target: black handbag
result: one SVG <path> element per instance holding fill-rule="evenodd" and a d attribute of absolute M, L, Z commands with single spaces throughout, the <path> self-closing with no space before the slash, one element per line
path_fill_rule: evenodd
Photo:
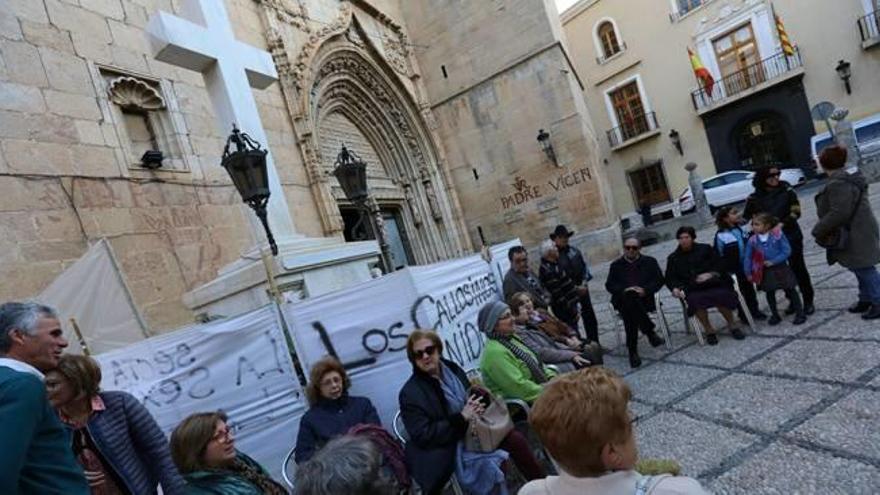
<path fill-rule="evenodd" d="M 854 217 L 857 212 L 863 196 L 864 190 L 860 190 L 852 211 L 846 223 L 836 228 L 823 237 L 816 237 L 816 244 L 828 250 L 843 250 L 847 248 L 849 244 L 851 224 Z"/>

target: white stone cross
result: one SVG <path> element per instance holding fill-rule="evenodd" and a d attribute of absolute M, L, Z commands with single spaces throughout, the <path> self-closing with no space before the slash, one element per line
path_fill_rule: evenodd
<path fill-rule="evenodd" d="M 260 119 L 252 88 L 264 89 L 279 79 L 270 53 L 235 40 L 223 0 L 186 0 L 182 6 L 182 12 L 186 19 L 160 11 L 153 15 L 147 27 L 155 58 L 160 61 L 202 73 L 223 135 L 231 133 L 233 123 L 268 149 L 267 138 Z M 271 196 L 268 203 L 269 224 L 279 244 L 297 235 L 270 151 L 267 155 L 267 169 Z M 263 227 L 251 211 L 247 213 L 260 244 L 265 237 Z"/>

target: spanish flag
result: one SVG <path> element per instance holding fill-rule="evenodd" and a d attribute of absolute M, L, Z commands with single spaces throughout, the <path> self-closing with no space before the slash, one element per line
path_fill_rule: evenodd
<path fill-rule="evenodd" d="M 711 95 L 713 90 L 715 81 L 709 70 L 705 68 L 697 55 L 688 47 L 687 49 L 692 67 L 696 78 L 701 82 L 708 95 Z"/>
<path fill-rule="evenodd" d="M 791 43 L 785 30 L 785 28 L 780 16 L 775 14 L 775 21 L 782 49 L 786 56 L 794 56 L 794 49 Z"/>

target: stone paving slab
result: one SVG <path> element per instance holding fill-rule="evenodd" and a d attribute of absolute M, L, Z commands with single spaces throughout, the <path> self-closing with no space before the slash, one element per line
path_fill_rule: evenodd
<path fill-rule="evenodd" d="M 809 331 L 805 336 L 810 337 L 843 338 L 876 340 L 880 343 L 880 321 L 876 320 L 869 321 L 862 319 L 860 315 L 849 313 L 843 310 L 839 315 L 827 324 L 818 327 Z"/>
<path fill-rule="evenodd" d="M 786 422 L 806 412 L 809 408 L 841 388 L 830 385 L 817 384 L 779 378 L 762 377 L 742 374 L 733 374 L 696 393 L 676 407 L 699 414 L 703 414 L 717 419 L 738 423 L 752 428 L 770 433 L 775 431 Z"/>
<path fill-rule="evenodd" d="M 790 436 L 819 444 L 829 448 L 845 450 L 856 455 L 870 457 L 880 464 L 880 413 L 877 406 L 880 402 L 880 392 L 859 390 L 840 400 L 793 431 Z M 880 484 L 876 487 L 880 492 Z"/>
<path fill-rule="evenodd" d="M 858 298 L 858 292 L 855 281 L 851 281 L 852 288 L 822 288 L 816 296 L 815 305 L 817 309 L 826 310 L 844 310 L 854 303 Z"/>
<path fill-rule="evenodd" d="M 829 495 L 876 495 L 880 480 L 880 469 L 860 462 L 804 449 L 780 442 L 775 442 L 767 448 L 721 476 L 707 487 L 717 495 L 738 494 L 787 495 L 797 494 L 810 495 L 814 494 Z"/>
<path fill-rule="evenodd" d="M 718 468 L 722 460 L 756 441 L 756 436 L 707 422 L 696 420 L 683 414 L 674 412 L 663 412 L 636 424 L 636 436 L 641 458 L 676 459 L 682 467 L 683 474 L 695 477 L 707 470 Z"/>
<path fill-rule="evenodd" d="M 693 346 L 680 351 L 669 357 L 669 361 L 691 364 L 714 366 L 725 368 L 734 368 L 740 365 L 783 341 L 783 338 L 749 335 L 744 341 L 738 341 L 722 335 L 717 346 Z"/>
<path fill-rule="evenodd" d="M 801 377 L 848 382 L 852 382 L 864 373 L 877 365 L 880 354 L 880 343 L 855 342 L 807 341 L 799 340 L 788 344 L 750 365 L 745 369 L 776 374 L 796 375 Z"/>
<path fill-rule="evenodd" d="M 678 365 L 661 362 L 648 366 L 644 366 L 638 370 L 626 376 L 625 379 L 632 389 L 634 397 L 640 400 L 656 404 L 664 404 L 677 397 L 720 375 L 721 371 L 682 365 Z"/>

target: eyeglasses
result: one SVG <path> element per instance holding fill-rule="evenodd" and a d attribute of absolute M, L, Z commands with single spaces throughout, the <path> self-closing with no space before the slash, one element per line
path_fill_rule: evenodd
<path fill-rule="evenodd" d="M 509 311 L 506 312 L 499 316 L 499 320 L 507 319 L 512 317 L 512 313 Z"/>
<path fill-rule="evenodd" d="M 640 246 L 624 246 L 624 249 L 628 251 L 636 251 L 640 250 Z"/>
<path fill-rule="evenodd" d="M 781 173 L 779 172 L 772 173 L 772 171 L 767 177 L 768 179 L 773 178 L 779 178 L 781 175 Z"/>
<path fill-rule="evenodd" d="M 415 359 L 420 359 L 425 356 L 430 356 L 435 353 L 437 349 L 435 345 L 430 345 L 420 350 L 414 350 L 413 354 L 417 358 Z"/>

